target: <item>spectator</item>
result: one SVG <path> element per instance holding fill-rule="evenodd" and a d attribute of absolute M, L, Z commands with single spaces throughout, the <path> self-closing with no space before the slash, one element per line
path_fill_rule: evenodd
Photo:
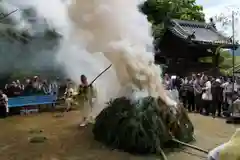
<path fill-rule="evenodd" d="M 218 116 L 221 117 L 222 107 L 223 98 L 222 96 L 223 90 L 221 86 L 221 81 L 220 79 L 216 79 L 213 83 L 212 86 L 212 90 L 213 102 L 212 111 L 212 115 L 214 118 L 216 114 L 216 110 L 218 112 Z"/>
<path fill-rule="evenodd" d="M 63 97 L 67 87 L 67 85 L 70 81 L 71 80 L 67 79 L 68 80 L 60 84 L 59 89 L 58 95 L 59 97 Z"/>
<path fill-rule="evenodd" d="M 224 102 L 223 111 L 225 113 L 222 113 L 226 116 L 229 116 L 228 112 L 229 110 L 229 108 L 232 102 L 233 92 L 232 94 L 233 89 L 232 86 L 233 88 L 233 83 L 231 78 L 228 78 L 226 82 L 221 85 L 221 86 L 223 89 L 223 98 Z"/>
<path fill-rule="evenodd" d="M 2 118 L 6 118 L 7 117 L 8 109 L 8 99 L 6 95 L 4 94 L 2 90 L 0 90 L 0 117 Z"/>
<path fill-rule="evenodd" d="M 58 96 L 59 88 L 59 80 L 57 77 L 57 81 L 54 81 L 50 83 L 50 93 L 54 95 Z"/>
<path fill-rule="evenodd" d="M 47 83 L 47 81 L 44 81 L 41 87 L 41 91 L 42 90 L 44 94 L 49 94 L 50 92 L 49 91 L 49 87 Z"/>
<path fill-rule="evenodd" d="M 34 76 L 33 80 L 32 81 L 33 91 L 35 94 L 39 92 L 40 90 L 40 84 L 38 76 Z"/>
<path fill-rule="evenodd" d="M 195 107 L 194 92 L 193 85 L 194 81 L 194 77 L 190 78 L 192 77 L 188 77 L 187 86 L 187 95 L 188 109 L 189 112 L 195 111 Z"/>
<path fill-rule="evenodd" d="M 15 85 L 13 86 L 15 86 L 14 91 L 14 96 L 20 96 L 22 93 L 23 92 L 20 81 L 18 80 L 17 80 Z"/>
<path fill-rule="evenodd" d="M 200 113 L 202 112 L 201 99 L 202 92 L 202 88 L 200 80 L 200 76 L 199 73 L 196 77 L 196 80 L 195 80 L 193 85 L 195 98 L 196 110 L 196 112 Z"/>
<path fill-rule="evenodd" d="M 21 88 L 21 84 L 19 80 L 16 80 L 16 86 L 20 88 Z"/>
<path fill-rule="evenodd" d="M 32 83 L 29 79 L 28 81 L 27 79 L 24 91 L 24 95 L 23 93 L 24 96 L 29 96 L 33 94 L 34 90 L 34 88 Z"/>
<path fill-rule="evenodd" d="M 205 111 L 205 115 L 209 115 L 210 111 L 210 108 L 212 104 L 212 99 L 211 86 L 211 82 L 209 77 L 205 76 L 204 78 L 205 84 L 203 90 L 204 90 L 202 95 L 202 99 L 204 103 L 203 106 L 204 104 Z"/>
<path fill-rule="evenodd" d="M 170 86 L 171 84 L 170 85 L 171 80 L 168 74 L 165 74 L 163 83 L 165 87 L 166 90 L 168 90 L 172 87 Z"/>
<path fill-rule="evenodd" d="M 13 81 L 9 86 L 7 90 L 8 97 L 15 97 L 21 95 L 21 88 L 17 87 L 17 85 L 15 81 Z"/>
<path fill-rule="evenodd" d="M 3 91 L 7 96 L 8 94 L 8 90 L 9 86 L 10 85 L 6 84 Z"/>

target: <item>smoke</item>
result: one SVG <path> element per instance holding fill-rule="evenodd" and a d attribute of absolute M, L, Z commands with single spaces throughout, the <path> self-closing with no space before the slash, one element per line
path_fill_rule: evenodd
<path fill-rule="evenodd" d="M 153 52 L 149 52 L 145 49 L 152 44 L 152 40 L 150 26 L 145 16 L 138 11 L 139 0 L 78 0 L 74 1 L 46 0 L 21 0 L 21 4 L 19 0 L 7 0 L 22 8 L 31 6 L 35 8 L 38 17 L 46 20 L 49 27 L 53 28 L 63 35 L 57 51 L 56 61 L 63 66 L 65 71 L 71 79 L 78 83 L 81 74 L 85 74 L 90 81 L 110 64 L 114 66 L 97 80 L 95 84 L 98 92 L 98 96 L 94 114 L 95 116 L 101 110 L 105 102 L 112 98 L 126 95 L 130 92 L 129 88 L 135 88 L 152 96 L 159 96 L 169 105 L 175 105 L 175 102 L 168 97 L 161 83 L 161 70 L 159 66 L 154 65 L 154 57 Z"/>
<path fill-rule="evenodd" d="M 31 1 L 27 1 L 25 0 L 21 2 L 14 0 L 10 0 L 8 1 L 0 1 L 0 12 L 6 14 L 11 12 L 17 10 L 1 22 L 0 33 L 1 31 L 0 44 L 0 48 L 1 56 L 5 58 L 0 58 L 0 74 L 12 74 L 20 71 L 24 74 L 30 74 L 35 73 L 40 71 L 53 70 L 59 65 L 56 61 L 56 57 L 58 50 L 58 39 L 54 38 L 46 38 L 45 33 L 48 30 L 57 28 L 59 33 L 65 31 L 56 27 L 61 26 L 56 20 L 53 24 L 44 17 L 43 13 L 40 12 L 40 8 L 36 4 Z M 8 35 L 5 29 L 10 29 L 16 32 L 26 32 L 34 37 L 28 41 L 30 42 L 24 44 L 15 38 Z"/>
<path fill-rule="evenodd" d="M 161 69 L 154 64 L 154 57 L 153 52 L 147 52 L 146 47 L 152 44 L 152 40 L 150 26 L 146 18 L 138 10 L 139 1 L 137 0 L 92 0 L 87 1 L 83 0 L 76 0 L 69 8 L 69 16 L 74 26 L 73 32 L 69 36 L 81 42 L 89 55 L 95 56 L 99 54 L 99 52 L 103 54 L 101 56 L 111 62 L 114 66 L 113 70 L 116 73 L 115 84 L 110 87 L 107 91 L 114 90 L 118 91 L 114 86 L 119 86 L 124 89 L 130 84 L 139 89 L 148 93 L 148 95 L 155 96 L 160 96 L 164 101 L 170 105 L 174 105 L 176 103 L 166 96 L 166 94 L 161 83 Z M 106 78 L 106 82 L 104 86 L 108 85 L 114 75 L 112 75 Z M 122 90 L 121 94 L 126 95 L 126 93 Z"/>

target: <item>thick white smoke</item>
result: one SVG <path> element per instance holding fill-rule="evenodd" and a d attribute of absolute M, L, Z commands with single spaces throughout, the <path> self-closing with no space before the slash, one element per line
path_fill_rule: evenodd
<path fill-rule="evenodd" d="M 21 2 L 17 0 L 7 0 L 21 8 L 29 6 L 33 7 L 37 10 L 38 17 L 45 18 L 50 26 L 54 28 L 63 35 L 63 38 L 57 56 L 57 60 L 64 66 L 65 70 L 68 74 L 75 82 L 79 83 L 79 76 L 84 73 L 90 81 L 108 65 L 113 63 L 113 67 L 105 74 L 97 80 L 95 84 L 98 90 L 98 101 L 95 112 L 96 114 L 101 110 L 104 103 L 111 98 L 127 94 L 128 88 L 135 87 L 146 92 L 150 95 L 155 96 L 160 96 L 168 105 L 175 105 L 175 102 L 170 100 L 166 95 L 162 85 L 160 76 L 161 72 L 160 68 L 154 65 L 154 56 L 152 52 L 146 52 L 146 47 L 152 44 L 152 39 L 150 31 L 150 26 L 146 18 L 138 10 L 139 0 L 78 0 L 70 2 L 66 2 L 58 0 L 21 0 Z"/>

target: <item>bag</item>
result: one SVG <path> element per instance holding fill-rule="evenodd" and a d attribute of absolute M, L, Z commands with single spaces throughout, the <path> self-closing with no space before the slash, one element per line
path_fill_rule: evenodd
<path fill-rule="evenodd" d="M 202 99 L 205 100 L 209 100 L 209 98 L 206 92 L 205 91 L 202 95 Z"/>

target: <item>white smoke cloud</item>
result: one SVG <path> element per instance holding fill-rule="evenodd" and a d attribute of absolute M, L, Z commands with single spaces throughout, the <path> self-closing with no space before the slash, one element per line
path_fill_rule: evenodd
<path fill-rule="evenodd" d="M 78 0 L 74 1 L 48 0 L 18 0 L 8 0 L 9 3 L 21 9 L 29 7 L 35 8 L 37 12 L 37 20 L 45 19 L 51 28 L 53 28 L 63 35 L 62 41 L 60 43 L 57 54 L 57 61 L 61 63 L 69 77 L 79 84 L 79 78 L 81 74 L 85 74 L 90 81 L 107 66 L 112 63 L 114 65 L 110 70 L 97 80 L 95 84 L 98 90 L 98 101 L 95 113 L 96 114 L 101 110 L 107 100 L 120 96 L 118 93 L 127 94 L 119 91 L 130 84 L 141 90 L 147 91 L 149 95 L 156 96 L 160 96 L 168 105 L 175 105 L 175 102 L 165 96 L 166 94 L 161 83 L 161 69 L 153 64 L 154 60 L 154 56 L 152 52 L 147 52 L 145 48 L 152 46 L 151 27 L 145 16 L 138 11 L 139 0 Z"/>
<path fill-rule="evenodd" d="M 70 6 L 69 11 L 70 18 L 75 26 L 75 29 L 73 33 L 75 38 L 79 40 L 85 44 L 86 50 L 88 52 L 95 56 L 95 54 L 102 53 L 106 59 L 112 63 L 118 79 L 114 81 L 119 83 L 121 87 L 127 86 L 130 83 L 141 89 L 148 91 L 149 94 L 153 96 L 160 96 L 169 104 L 174 104 L 176 103 L 166 98 L 166 95 L 160 80 L 160 68 L 159 68 L 153 64 L 154 60 L 154 56 L 152 52 L 146 52 L 147 45 L 152 45 L 152 40 L 150 28 L 151 27 L 146 18 L 138 10 L 139 0 L 130 0 L 132 1 L 124 0 L 107 0 L 91 1 L 79 0 Z M 111 79 L 109 76 L 107 80 Z M 116 82 L 114 86 L 118 85 Z"/>
<path fill-rule="evenodd" d="M 56 30 L 62 34 L 65 34 L 66 30 L 68 29 L 70 24 L 69 21 L 67 13 L 68 12 L 67 7 L 67 3 L 64 3 L 60 0 L 50 0 L 52 1 L 44 0 L 20 0 L 22 1 L 16 0 L 7 0 L 9 1 L 5 1 L 1 2 L 6 6 L 3 7 L 10 11 L 14 9 L 18 9 L 19 10 L 10 16 L 16 19 L 17 19 L 18 25 L 21 24 L 20 21 L 22 21 L 22 23 L 27 24 L 29 25 L 26 18 L 24 19 L 21 14 L 22 14 L 22 10 L 32 8 L 34 8 L 37 14 L 36 17 L 34 17 L 38 24 L 39 25 L 45 29 L 47 28 L 43 22 L 43 20 L 47 22 L 48 26 L 48 27 L 56 29 Z"/>

